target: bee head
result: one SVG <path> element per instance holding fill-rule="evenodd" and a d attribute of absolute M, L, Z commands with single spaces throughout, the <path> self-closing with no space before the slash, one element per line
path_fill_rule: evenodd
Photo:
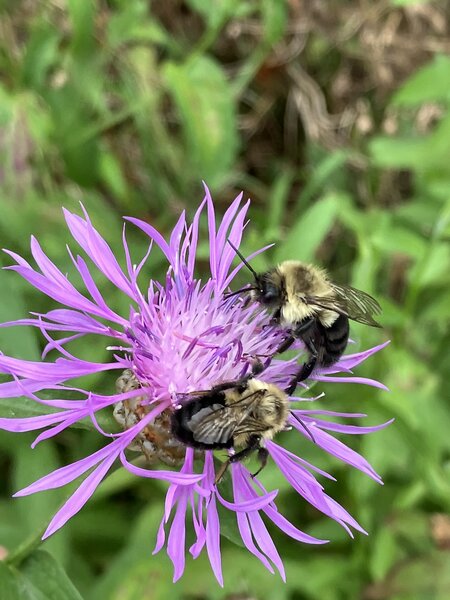
<path fill-rule="evenodd" d="M 262 274 L 258 274 L 241 253 L 228 239 L 227 241 L 242 261 L 252 274 L 255 281 L 254 285 L 242 289 L 227 295 L 227 297 L 246 292 L 250 292 L 251 299 L 269 307 L 276 307 L 282 304 L 284 296 L 284 290 L 283 281 L 281 276 L 277 269 L 273 269 Z"/>
<path fill-rule="evenodd" d="M 266 306 L 271 307 L 279 306 L 282 302 L 283 296 L 283 290 L 279 282 L 275 281 L 274 272 L 271 271 L 255 277 L 255 286 L 250 293 L 252 299 L 257 301 Z"/>

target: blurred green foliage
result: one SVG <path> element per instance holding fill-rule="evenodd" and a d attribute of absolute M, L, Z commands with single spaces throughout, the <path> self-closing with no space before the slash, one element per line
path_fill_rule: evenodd
<path fill-rule="evenodd" d="M 240 547 L 223 540 L 226 587 L 222 590 L 214 582 L 204 557 L 188 563 L 183 581 L 173 586 L 167 556 L 151 556 L 165 485 L 137 479 L 119 469 L 105 482 L 81 513 L 37 550 L 39 535 L 68 490 L 11 500 L 10 493 L 44 474 L 99 448 L 98 434 L 74 429 L 30 451 L 30 436 L 0 432 L 0 463 L 5 474 L 0 485 L 0 551 L 8 556 L 8 564 L 0 561 L 0 585 L 4 599 L 104 600 L 257 598 L 288 599 L 444 600 L 450 596 L 450 417 L 448 409 L 450 282 L 450 2 L 377 1 L 348 3 L 293 0 L 169 0 L 162 2 L 138 0 L 60 1 L 3 0 L 0 5 L 0 244 L 28 257 L 30 234 L 35 234 L 62 270 L 71 270 L 60 206 L 76 210 L 81 199 L 104 237 L 120 255 L 122 214 L 131 214 L 151 221 L 165 233 L 184 207 L 191 215 L 201 198 L 201 179 L 210 185 L 221 212 L 241 188 L 252 198 L 251 220 L 243 246 L 246 252 L 276 240 L 276 247 L 253 262 L 257 270 L 289 256 L 326 264 L 338 281 L 349 282 L 377 296 L 383 305 L 383 333 L 355 325 L 351 331 L 359 349 L 391 338 L 391 346 L 358 369 L 358 375 L 378 378 L 390 387 L 390 393 L 355 385 L 316 386 L 328 393 L 322 407 L 368 412 L 372 424 L 395 416 L 396 422 L 386 430 L 361 439 L 345 440 L 368 458 L 385 479 L 382 488 L 291 435 L 283 439 L 287 446 L 338 477 L 330 492 L 356 516 L 371 535 L 352 540 L 297 499 L 275 469 L 269 467 L 262 476 L 266 485 L 280 488 L 279 507 L 304 530 L 334 540 L 326 547 L 304 547 L 273 532 L 280 552 L 286 560 L 288 582 L 285 586 Z M 10 273 L 1 272 L 0 319 L 22 318 L 29 310 L 46 311 L 52 304 Z M 29 359 L 39 359 L 42 341 L 31 330 L 0 330 L 1 351 Z M 76 349 L 88 359 L 106 356 L 102 340 Z M 103 281 L 97 283 L 117 309 L 126 310 L 126 301 Z M 21 407 L 13 400 L 2 402 L 1 415 L 34 410 L 31 402 Z M 144 252 L 144 238 L 130 230 L 128 236 L 136 257 Z M 163 259 L 155 253 L 147 276 L 162 276 Z M 93 376 L 91 384 L 112 390 L 113 382 Z M 206 260 L 207 245 L 199 247 Z"/>

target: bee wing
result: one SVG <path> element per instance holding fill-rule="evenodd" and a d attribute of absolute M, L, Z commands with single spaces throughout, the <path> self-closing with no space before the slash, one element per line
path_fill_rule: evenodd
<path fill-rule="evenodd" d="M 261 424 L 261 422 L 253 418 L 247 418 L 245 421 L 237 426 L 234 431 L 234 436 L 243 435 L 252 435 L 264 432 L 268 430 L 267 426 Z"/>
<path fill-rule="evenodd" d="M 236 424 L 231 417 L 229 409 L 223 406 L 212 405 L 201 410 L 195 416 L 196 418 L 191 419 L 190 426 L 194 438 L 197 442 L 210 445 L 219 444 L 225 444 L 232 439 Z"/>
<path fill-rule="evenodd" d="M 346 316 L 350 319 L 374 327 L 382 327 L 372 316 L 381 313 L 381 308 L 379 304 L 373 297 L 366 293 L 350 286 L 332 284 L 334 295 L 329 297 L 308 297 L 305 299 L 308 304 L 314 304 L 322 308 L 335 311 Z"/>
<path fill-rule="evenodd" d="M 253 394 L 231 405 L 213 404 L 203 408 L 190 418 L 190 428 L 196 441 L 205 444 L 225 444 L 231 441 L 233 437 L 239 434 L 243 428 L 248 429 L 251 427 L 249 415 L 252 405 L 260 395 L 258 394 Z"/>

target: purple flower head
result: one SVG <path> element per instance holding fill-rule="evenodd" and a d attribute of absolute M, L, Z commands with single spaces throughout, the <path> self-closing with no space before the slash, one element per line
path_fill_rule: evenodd
<path fill-rule="evenodd" d="M 16 497 L 62 486 L 89 473 L 48 525 L 44 538 L 55 532 L 83 507 L 116 460 L 136 476 L 169 481 L 163 516 L 158 532 L 155 553 L 165 546 L 174 566 L 174 581 L 184 573 L 186 547 L 185 532 L 187 517 L 191 520 L 196 542 L 188 549 L 194 559 L 205 549 L 217 580 L 222 585 L 219 504 L 233 513 L 243 543 L 272 573 L 275 567 L 284 579 L 283 564 L 265 523 L 269 520 L 287 535 L 306 544 L 325 543 L 301 531 L 280 513 L 275 502 L 277 491 L 267 491 L 242 463 L 232 463 L 230 470 L 232 493 L 226 498 L 222 484 L 216 485 L 213 452 L 190 449 L 171 437 L 168 417 L 191 391 L 208 389 L 221 382 L 234 380 L 249 372 L 255 356 L 271 357 L 285 335 L 272 325 L 266 312 L 258 304 L 242 302 L 239 298 L 223 299 L 242 264 L 232 265 L 236 255 L 227 238 L 239 249 L 249 203 L 242 206 L 242 194 L 232 202 L 217 229 L 211 194 L 205 186 L 205 196 L 190 225 L 182 213 L 167 242 L 152 225 L 134 218 L 126 218 L 149 238 L 149 251 L 139 263 L 133 263 L 123 230 L 124 270 L 83 209 L 83 217 L 64 211 L 69 231 L 90 261 L 69 251 L 70 257 L 87 290 L 82 294 L 44 253 L 36 239 L 31 239 L 31 250 L 37 269 L 13 252 L 7 252 L 17 263 L 9 268 L 64 307 L 1 326 L 26 325 L 37 327 L 47 340 L 41 363 L 0 355 L 0 371 L 11 376 L 11 380 L 0 384 L 0 398 L 26 396 L 42 406 L 42 416 L 0 419 L 0 428 L 16 432 L 41 430 L 33 445 L 52 437 L 83 418 L 90 418 L 105 442 L 104 447 L 88 457 L 54 471 L 16 493 Z M 329 417 L 360 418 L 363 414 L 345 414 L 313 409 L 292 409 L 289 423 L 305 440 L 381 482 L 380 478 L 363 457 L 333 437 L 332 433 L 366 434 L 385 426 L 363 427 L 334 423 Z M 365 532 L 343 507 L 326 494 L 317 477 L 334 478 L 270 440 L 265 443 L 271 459 L 303 500 L 347 529 Z M 313 380 L 363 383 L 383 388 L 377 381 L 354 377 L 351 370 L 384 345 L 360 353 L 347 355 L 332 367 L 316 370 Z M 96 364 L 70 353 L 70 341 L 90 335 L 105 336 L 110 354 L 109 362 Z M 110 308 L 94 281 L 91 264 L 130 299 L 129 314 L 121 315 Z M 137 280 L 154 245 L 159 246 L 169 265 L 164 283 L 151 280 L 144 290 Z M 195 272 L 200 216 L 206 212 L 209 232 L 210 277 L 206 280 L 196 279 Z M 70 382 L 75 378 L 112 369 L 118 382 L 117 393 L 101 394 Z M 273 359 L 263 374 L 264 381 L 286 389 L 298 367 L 298 357 L 288 361 Z M 119 433 L 105 432 L 97 422 L 96 412 L 108 406 L 125 429 Z M 152 462 L 151 468 L 143 468 L 128 461 L 128 450 L 138 450 Z M 180 468 L 161 470 L 161 462 Z M 54 362 L 46 358 L 50 352 L 59 354 Z M 310 401 L 315 398 L 292 398 L 295 402 Z M 75 389 L 81 399 L 69 399 Z M 50 391 L 57 399 L 44 399 Z"/>

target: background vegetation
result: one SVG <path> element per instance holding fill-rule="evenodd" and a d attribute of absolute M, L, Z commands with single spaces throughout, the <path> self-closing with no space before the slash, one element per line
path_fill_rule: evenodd
<path fill-rule="evenodd" d="M 337 281 L 349 282 L 377 296 L 382 302 L 384 331 L 353 327 L 358 348 L 392 339 L 390 347 L 358 369 L 360 375 L 379 378 L 392 390 L 388 393 L 355 385 L 330 386 L 324 407 L 368 412 L 371 424 L 396 416 L 391 428 L 363 439 L 344 440 L 363 453 L 384 477 L 383 488 L 292 436 L 285 442 L 323 468 L 333 471 L 339 481 L 329 491 L 349 508 L 371 535 L 353 540 L 298 499 L 270 467 L 262 476 L 266 484 L 281 487 L 280 506 L 300 527 L 333 540 L 327 547 L 311 548 L 274 534 L 288 568 L 286 586 L 238 547 L 224 539 L 225 589 L 218 588 L 203 557 L 188 564 L 182 583 L 171 584 L 171 566 L 165 555 L 151 556 L 165 487 L 117 472 L 105 482 L 81 513 L 33 554 L 29 547 L 67 492 L 58 490 L 12 501 L 11 493 L 34 479 L 99 447 L 99 435 L 74 429 L 30 451 L 30 436 L 0 432 L 0 553 L 14 558 L 12 567 L 0 561 L 1 598 L 139 600 L 152 598 L 323 600 L 445 599 L 450 597 L 450 418 L 448 409 L 450 282 L 450 2 L 412 2 L 408 0 L 165 0 L 152 2 L 143 0 L 1 0 L 0 8 L 0 244 L 28 256 L 30 234 L 35 234 L 58 265 L 70 269 L 60 206 L 76 210 L 81 199 L 101 232 L 119 252 L 122 214 L 145 218 L 167 233 L 183 207 L 191 214 L 202 196 L 201 178 L 210 185 L 221 212 L 241 188 L 252 198 L 252 227 L 245 240 L 246 252 L 273 240 L 279 242 L 273 252 L 255 262 L 256 268 L 288 256 L 317 261 L 329 267 Z M 29 310 L 45 311 L 51 304 L 10 273 L 0 272 L 0 321 L 25 316 Z M 1 351 L 29 359 L 40 357 L 42 341 L 31 330 L 0 330 Z M 106 353 L 101 342 L 82 349 L 84 356 L 99 359 Z M 163 265 L 153 258 L 151 277 L 161 277 Z M 112 381 L 96 377 L 91 384 L 112 390 Z M 3 400 L 2 416 L 20 409 Z M 138 254 L 144 239 L 138 235 L 131 241 Z M 109 297 L 116 292 L 99 282 Z"/>

